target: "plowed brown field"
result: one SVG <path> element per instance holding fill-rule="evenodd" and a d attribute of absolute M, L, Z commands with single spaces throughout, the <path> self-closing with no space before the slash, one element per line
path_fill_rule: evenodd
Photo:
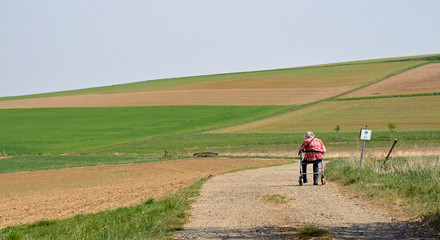
<path fill-rule="evenodd" d="M 43 171 L 0 174 L 0 228 L 13 225 L 32 222 L 44 219 L 56 219 L 69 217 L 77 214 L 97 212 L 102 210 L 137 204 L 144 200 L 152 197 L 156 198 L 189 186 L 201 178 L 244 167 L 253 166 L 264 166 L 274 164 L 287 163 L 287 160 L 240 159 L 218 158 L 194 158 L 190 159 L 152 163 L 102 166 L 64 169 Z"/>
<path fill-rule="evenodd" d="M 372 85 L 351 93 L 344 96 L 367 96 L 374 95 L 393 94 L 408 93 L 425 92 L 440 91 L 440 63 L 434 63 L 425 65 L 402 73 L 384 80 Z"/>
<path fill-rule="evenodd" d="M 175 105 L 290 105 L 303 104 L 327 98 L 335 95 L 340 94 L 353 88 L 354 87 L 335 87 L 331 88 L 310 89 L 308 88 L 270 88 L 248 89 L 215 89 L 193 90 L 160 91 L 152 92 L 121 93 L 111 94 L 100 94 L 69 96 L 16 100 L 4 101 L 0 101 L 0 108 L 4 109 L 17 108 L 35 108 L 58 107 L 114 107 L 137 106 L 152 106 Z"/>

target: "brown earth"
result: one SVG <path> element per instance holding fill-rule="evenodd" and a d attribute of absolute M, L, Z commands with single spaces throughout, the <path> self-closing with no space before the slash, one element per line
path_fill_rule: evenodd
<path fill-rule="evenodd" d="M 201 178 L 248 166 L 263 166 L 273 164 L 286 163 L 286 160 L 270 160 L 237 158 L 233 159 L 225 158 L 193 158 L 191 159 L 150 163 L 88 167 L 29 172 L 24 172 L 0 174 L 0 228 L 12 225 L 32 222 L 45 219 L 59 219 L 85 213 L 91 213 L 109 209 L 141 203 L 142 201 L 152 197 L 156 198 L 189 186 Z"/>
<path fill-rule="evenodd" d="M 0 101 L 0 109 L 23 108 L 71 107 L 113 107 L 136 106 L 152 106 L 175 105 L 290 105 L 303 104 L 323 99 L 340 94 L 353 88 L 354 87 L 335 87 L 331 88 L 310 89 L 308 88 L 270 88 L 248 89 L 213 89 L 191 90 L 160 91 L 150 92 L 123 93 L 107 94 L 100 94 L 69 96 L 28 99 L 4 101 Z"/>
<path fill-rule="evenodd" d="M 440 91 L 440 63 L 434 63 L 425 65 L 402 73 L 384 80 L 372 85 L 346 95 L 343 97 L 376 95 L 391 94 L 410 93 Z"/>

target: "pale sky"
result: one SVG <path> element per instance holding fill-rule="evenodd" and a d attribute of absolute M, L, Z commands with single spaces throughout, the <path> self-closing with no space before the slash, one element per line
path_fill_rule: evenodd
<path fill-rule="evenodd" d="M 0 97 L 68 90 L 166 78 L 283 68 L 358 60 L 440 53 L 440 0 L 301 0 L 158 0 L 154 1 L 144 0 L 0 0 Z"/>

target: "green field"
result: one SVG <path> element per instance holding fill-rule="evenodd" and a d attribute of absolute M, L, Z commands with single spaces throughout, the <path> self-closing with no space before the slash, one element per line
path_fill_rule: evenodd
<path fill-rule="evenodd" d="M 216 106 L 167 106 L 163 107 L 137 107 L 115 108 L 64 108 L 42 109 L 22 109 L 0 110 L 0 131 L 2 135 L 0 142 L 0 151 L 4 154 L 55 154 L 72 152 L 102 147 L 157 136 L 195 131 L 220 125 L 249 119 L 281 110 L 287 107 L 271 106 L 241 107 Z"/>

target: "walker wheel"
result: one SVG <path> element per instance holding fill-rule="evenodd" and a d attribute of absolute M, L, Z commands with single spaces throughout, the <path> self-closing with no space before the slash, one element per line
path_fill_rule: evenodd
<path fill-rule="evenodd" d="M 303 181 L 301 175 L 299 178 L 299 186 L 302 186 L 303 185 Z"/>
<path fill-rule="evenodd" d="M 325 177 L 323 176 L 322 175 L 321 180 L 322 185 L 325 185 L 326 181 Z"/>

